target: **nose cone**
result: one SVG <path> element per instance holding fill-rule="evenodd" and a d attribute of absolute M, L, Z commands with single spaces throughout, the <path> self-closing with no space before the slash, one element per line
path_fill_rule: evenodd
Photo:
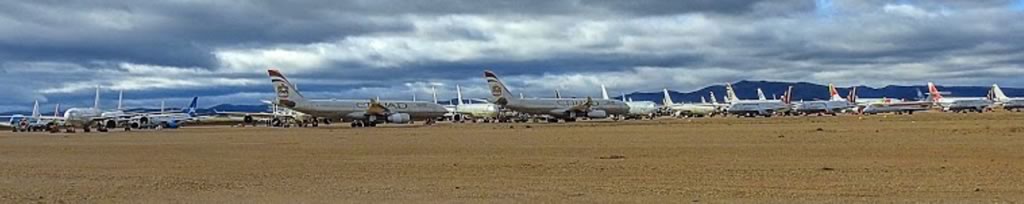
<path fill-rule="evenodd" d="M 66 118 L 70 118 L 75 116 L 74 115 L 78 112 L 78 109 L 71 108 L 73 109 L 69 109 L 64 113 L 64 117 Z"/>

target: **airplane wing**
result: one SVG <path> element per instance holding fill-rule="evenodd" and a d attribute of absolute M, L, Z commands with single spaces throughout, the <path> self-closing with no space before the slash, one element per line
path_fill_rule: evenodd
<path fill-rule="evenodd" d="M 566 111 L 575 112 L 586 112 L 590 111 L 591 107 L 593 106 L 593 102 L 591 97 L 588 97 L 586 101 L 583 103 L 564 109 L 559 109 L 552 112 L 568 112 Z"/>
<path fill-rule="evenodd" d="M 215 111 L 215 114 L 219 115 L 230 116 L 242 117 L 246 116 L 261 117 L 272 117 L 276 115 L 274 113 L 260 112 L 225 112 Z"/>
<path fill-rule="evenodd" d="M 375 99 L 371 99 L 366 112 L 367 114 L 378 115 L 386 115 L 390 113 L 392 111 L 380 103 L 379 102 L 379 101 Z"/>

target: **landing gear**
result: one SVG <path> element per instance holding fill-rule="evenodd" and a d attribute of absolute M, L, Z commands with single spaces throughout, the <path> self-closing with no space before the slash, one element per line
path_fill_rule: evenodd
<path fill-rule="evenodd" d="M 354 120 L 351 125 L 353 128 L 368 127 L 375 127 L 377 124 L 375 122 L 367 120 Z"/>

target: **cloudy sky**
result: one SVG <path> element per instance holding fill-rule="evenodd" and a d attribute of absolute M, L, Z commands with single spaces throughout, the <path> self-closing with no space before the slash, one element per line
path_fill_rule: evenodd
<path fill-rule="evenodd" d="M 272 97 L 266 69 L 274 66 L 286 74 L 308 98 L 367 98 L 375 96 L 394 99 L 429 98 L 429 86 L 437 86 L 442 97 L 454 97 L 454 85 L 461 84 L 469 96 L 485 97 L 483 69 L 493 69 L 516 91 L 535 96 L 549 96 L 555 88 L 572 95 L 597 95 L 599 84 L 607 84 L 613 92 L 654 91 L 666 88 L 687 91 L 710 85 L 747 79 L 814 82 L 873 86 L 922 84 L 930 80 L 945 85 L 987 85 L 994 83 L 1024 88 L 1024 0 L 658 0 L 471 0 L 311 0 L 287 1 L 199 0 L 131 1 L 127 0 L 35 1 L 0 0 L 0 79 L 6 86 L 0 99 L 0 111 L 29 109 L 32 101 L 78 107 L 91 104 L 94 86 L 103 86 L 104 105 L 112 108 L 117 90 L 125 90 L 126 105 L 156 107 L 161 100 L 181 106 L 189 96 L 200 96 L 204 107 L 222 103 L 251 104 Z"/>

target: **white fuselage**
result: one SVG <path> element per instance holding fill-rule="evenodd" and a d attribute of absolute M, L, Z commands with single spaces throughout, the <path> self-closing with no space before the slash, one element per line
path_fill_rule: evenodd
<path fill-rule="evenodd" d="M 836 113 L 852 109 L 856 107 L 855 105 L 847 101 L 807 101 L 805 102 L 794 102 L 794 111 L 801 113 Z"/>
<path fill-rule="evenodd" d="M 98 119 L 103 118 L 103 113 L 101 110 L 93 108 L 72 108 L 65 111 L 64 116 L 64 124 L 79 127 L 89 126 Z"/>
<path fill-rule="evenodd" d="M 298 103 L 295 107 L 288 107 L 289 109 L 317 117 L 337 119 L 341 119 L 346 121 L 366 119 L 367 115 L 366 111 L 369 106 L 370 100 L 310 100 Z M 383 106 L 396 113 L 402 113 L 409 114 L 412 119 L 424 120 L 442 117 L 448 111 L 441 105 L 429 102 L 401 101 L 379 101 Z"/>
<path fill-rule="evenodd" d="M 494 118 L 498 116 L 499 109 L 498 109 L 497 105 L 489 103 L 485 103 L 483 104 L 463 104 L 454 106 L 454 112 L 476 118 Z"/>
<path fill-rule="evenodd" d="M 673 115 L 687 114 L 691 114 L 706 115 L 714 113 L 719 111 L 721 106 L 717 104 L 701 103 L 702 104 L 674 104 L 666 106 L 670 111 L 671 109 Z"/>
<path fill-rule="evenodd" d="M 728 107 L 727 112 L 731 114 L 746 114 L 769 115 L 774 113 L 785 112 L 791 109 L 789 105 L 779 100 L 751 100 L 747 101 L 740 101 L 732 102 L 730 106 Z"/>
<path fill-rule="evenodd" d="M 629 115 L 641 116 L 648 115 L 655 113 L 658 109 L 657 105 L 653 102 L 647 101 L 630 101 L 625 103 L 629 108 Z"/>
<path fill-rule="evenodd" d="M 944 97 L 936 101 L 932 101 L 942 107 L 943 110 L 950 111 L 954 111 L 966 109 L 970 109 L 983 110 L 988 108 L 994 104 L 994 101 L 981 97 Z"/>

